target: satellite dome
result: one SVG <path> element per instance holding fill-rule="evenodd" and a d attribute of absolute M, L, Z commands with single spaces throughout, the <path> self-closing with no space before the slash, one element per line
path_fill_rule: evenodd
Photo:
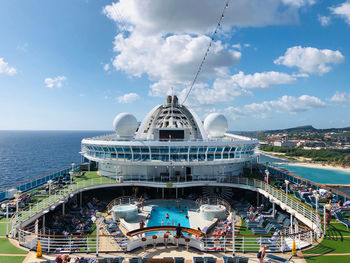
<path fill-rule="evenodd" d="M 129 113 L 119 113 L 115 118 L 113 122 L 113 126 L 117 134 L 121 137 L 129 137 L 133 136 L 138 126 L 137 120 L 136 120 L 135 116 Z"/>
<path fill-rule="evenodd" d="M 208 115 L 204 121 L 204 128 L 207 133 L 209 136 L 210 137 L 223 137 L 227 130 L 228 126 L 227 120 L 224 115 L 217 113 L 212 113 Z"/>

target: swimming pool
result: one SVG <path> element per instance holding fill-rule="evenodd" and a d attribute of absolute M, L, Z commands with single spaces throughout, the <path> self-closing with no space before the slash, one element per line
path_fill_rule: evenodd
<path fill-rule="evenodd" d="M 148 220 L 147 227 L 156 226 L 161 226 L 162 224 L 162 219 L 163 221 L 163 225 L 172 225 L 177 226 L 179 222 L 182 227 L 190 227 L 190 223 L 188 218 L 186 218 L 186 214 L 188 217 L 188 212 L 186 207 L 182 206 L 178 207 L 174 206 L 153 206 L 151 212 L 151 218 Z M 152 235 L 156 233 L 158 234 L 158 232 L 151 232 L 146 234 L 147 236 Z M 169 219 L 166 219 L 166 214 L 168 213 L 169 215 Z"/>

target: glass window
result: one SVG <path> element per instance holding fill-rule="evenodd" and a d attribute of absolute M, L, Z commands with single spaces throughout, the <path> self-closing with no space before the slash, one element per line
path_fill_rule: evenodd
<path fill-rule="evenodd" d="M 220 152 L 221 153 L 223 149 L 223 147 L 217 147 L 216 152 Z"/>
<path fill-rule="evenodd" d="M 190 149 L 190 153 L 197 153 L 198 151 L 198 147 L 191 147 Z"/>
<path fill-rule="evenodd" d="M 205 154 L 198 154 L 198 160 L 203 161 L 205 161 Z"/>
<path fill-rule="evenodd" d="M 130 154 L 125 154 L 125 159 L 130 160 L 132 159 L 132 155 Z"/>
<path fill-rule="evenodd" d="M 235 157 L 235 156 L 234 152 L 231 152 L 230 155 L 230 159 L 234 159 Z"/>
<path fill-rule="evenodd" d="M 207 160 L 209 161 L 213 161 L 214 159 L 214 154 L 207 154 Z"/>
<path fill-rule="evenodd" d="M 159 147 L 160 153 L 169 153 L 169 148 L 165 146 L 166 147 Z"/>
<path fill-rule="evenodd" d="M 229 152 L 230 151 L 230 147 L 228 146 L 227 145 L 224 149 L 224 152 Z"/>
<path fill-rule="evenodd" d="M 221 159 L 221 154 L 215 154 L 215 159 Z"/>
<path fill-rule="evenodd" d="M 151 153 L 159 153 L 160 151 L 160 149 L 156 147 L 151 147 Z"/>
<path fill-rule="evenodd" d="M 134 160 L 141 160 L 141 154 L 134 154 Z"/>
<path fill-rule="evenodd" d="M 179 153 L 179 150 L 181 150 L 177 147 L 171 147 L 170 149 L 170 153 Z"/>
<path fill-rule="evenodd" d="M 225 153 L 223 155 L 223 159 L 228 159 L 228 157 L 229 155 Z"/>
<path fill-rule="evenodd" d="M 199 153 L 205 153 L 207 149 L 207 147 L 199 147 Z"/>
<path fill-rule="evenodd" d="M 137 147 L 133 146 L 132 149 L 133 153 L 140 153 L 141 151 L 139 147 Z"/>
<path fill-rule="evenodd" d="M 208 153 L 214 153 L 216 148 L 215 147 L 212 147 L 208 148 Z"/>
<path fill-rule="evenodd" d="M 180 147 L 180 153 L 187 153 L 188 151 L 188 147 Z"/>
<path fill-rule="evenodd" d="M 197 154 L 191 154 L 189 155 L 190 161 L 197 161 L 198 159 Z"/>
<path fill-rule="evenodd" d="M 177 160 L 179 159 L 177 154 L 171 154 L 171 160 L 175 161 L 179 161 Z"/>
<path fill-rule="evenodd" d="M 131 153 L 131 151 L 130 147 L 126 146 L 123 147 L 125 153 Z"/>
<path fill-rule="evenodd" d="M 146 155 L 142 155 L 142 160 L 145 161 L 150 160 L 150 156 L 148 154 Z"/>
<path fill-rule="evenodd" d="M 179 160 L 182 161 L 187 161 L 187 155 L 181 154 L 179 156 Z"/>
<path fill-rule="evenodd" d="M 152 160 L 161 160 L 161 156 L 157 154 L 153 154 L 152 156 Z"/>
<path fill-rule="evenodd" d="M 116 158 L 116 153 L 111 153 L 111 158 Z"/>
<path fill-rule="evenodd" d="M 144 153 L 149 153 L 149 148 L 147 147 L 139 147 L 141 148 L 141 152 Z"/>

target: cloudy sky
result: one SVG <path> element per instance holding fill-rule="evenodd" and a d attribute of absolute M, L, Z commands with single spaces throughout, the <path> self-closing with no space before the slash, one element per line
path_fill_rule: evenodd
<path fill-rule="evenodd" d="M 185 104 L 193 108 L 202 119 L 211 112 L 221 112 L 228 118 L 230 130 L 254 130 L 284 128 L 310 124 L 317 128 L 340 127 L 350 126 L 350 0 L 230 0 L 222 22 L 212 43 L 211 37 L 227 0 L 121 0 L 116 2 L 104 0 L 1 0 L 0 5 L 0 129 L 89 130 L 111 130 L 114 116 L 121 112 L 131 112 L 140 120 L 157 104 L 163 103 L 166 95 L 175 92 L 183 102 L 210 42 L 210 49 L 197 80 Z"/>

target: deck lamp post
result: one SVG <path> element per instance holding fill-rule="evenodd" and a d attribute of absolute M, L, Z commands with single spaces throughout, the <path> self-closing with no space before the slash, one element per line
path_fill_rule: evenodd
<path fill-rule="evenodd" d="M 16 202 L 16 213 L 18 213 L 19 207 L 19 203 L 18 205 L 19 201 L 19 197 L 21 196 L 21 191 L 17 191 L 15 195 L 14 193 L 14 195 Z"/>
<path fill-rule="evenodd" d="M 70 176 L 70 184 L 72 184 L 72 182 L 74 170 L 75 163 L 73 162 L 71 163 L 72 167 L 71 171 L 69 172 Z"/>
<path fill-rule="evenodd" d="M 283 181 L 285 182 L 286 188 L 286 195 L 288 195 L 288 186 L 290 182 L 287 180 Z"/>
<path fill-rule="evenodd" d="M 51 194 L 51 189 L 53 181 L 54 180 L 48 180 L 47 183 L 49 187 L 49 198 Z"/>
<path fill-rule="evenodd" d="M 50 211 L 48 210 L 44 210 L 43 213 L 43 233 L 45 236 L 45 215 Z"/>
<path fill-rule="evenodd" d="M 268 169 L 265 170 L 266 178 L 265 182 L 268 184 L 269 184 L 269 177 L 270 173 Z"/>
<path fill-rule="evenodd" d="M 6 237 L 8 237 L 8 204 L 1 204 L 1 208 L 4 209 L 6 206 Z"/>
<path fill-rule="evenodd" d="M 102 213 L 100 212 L 96 212 L 96 230 L 97 228 L 96 235 L 96 258 L 98 257 L 99 249 L 99 225 L 101 222 L 102 217 Z"/>
<path fill-rule="evenodd" d="M 313 194 L 315 198 L 316 204 L 316 208 L 315 209 L 318 214 L 318 201 L 320 196 L 317 191 L 314 191 Z"/>

